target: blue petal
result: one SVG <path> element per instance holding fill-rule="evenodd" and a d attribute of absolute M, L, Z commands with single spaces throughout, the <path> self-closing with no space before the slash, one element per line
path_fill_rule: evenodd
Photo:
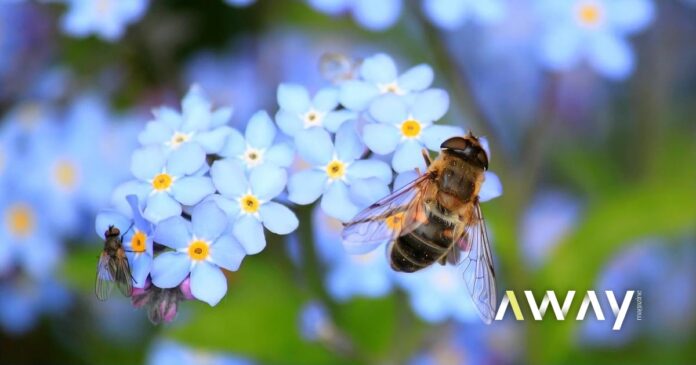
<path fill-rule="evenodd" d="M 440 27 L 450 30 L 455 29 L 462 25 L 467 15 L 467 3 L 459 0 L 425 0 L 423 3 L 423 11 L 428 18 L 435 24 Z"/>
<path fill-rule="evenodd" d="M 192 230 L 195 237 L 212 242 L 222 234 L 227 227 L 227 218 L 224 212 L 219 208 L 215 202 L 210 201 L 199 204 L 194 208 L 191 216 Z"/>
<path fill-rule="evenodd" d="M 405 172 L 398 174 L 396 178 L 394 180 L 393 190 L 395 191 L 399 189 L 418 178 L 418 174 L 414 171 L 405 171 Z"/>
<path fill-rule="evenodd" d="M 120 213 L 115 211 L 105 211 L 99 213 L 96 218 L 95 223 L 95 229 L 98 236 L 103 239 L 105 238 L 105 233 L 108 229 L 112 225 L 119 229 L 123 234 L 126 232 L 132 223 L 132 220 Z"/>
<path fill-rule="evenodd" d="M 430 125 L 423 130 L 421 138 L 426 147 L 431 150 L 435 151 L 439 151 L 442 143 L 447 139 L 451 137 L 460 136 L 464 134 L 463 130 L 459 127 L 452 126 L 446 125 Z"/>
<path fill-rule="evenodd" d="M 201 146 L 195 143 L 184 143 L 170 153 L 167 163 L 167 172 L 176 177 L 192 174 L 201 168 L 206 162 L 206 156 L 205 152 Z"/>
<path fill-rule="evenodd" d="M 218 207 L 225 212 L 228 218 L 233 220 L 236 219 L 240 212 L 240 205 L 238 201 L 227 198 L 217 194 L 213 194 L 203 201 L 211 201 L 215 202 Z"/>
<path fill-rule="evenodd" d="M 360 160 L 353 163 L 348 167 L 347 174 L 351 183 L 355 179 L 361 179 L 373 177 L 377 178 L 386 184 L 391 183 L 392 177 L 392 169 L 387 163 L 377 160 L 372 159 L 368 160 Z"/>
<path fill-rule="evenodd" d="M 199 176 L 190 176 L 181 178 L 174 182 L 171 191 L 172 194 L 175 199 L 184 205 L 193 205 L 198 203 L 207 196 L 215 192 L 215 187 L 212 181 L 209 177 Z"/>
<path fill-rule="evenodd" d="M 226 140 L 224 145 L 220 151 L 220 155 L 224 157 L 236 157 L 242 155 L 246 148 L 246 142 L 244 138 L 240 132 L 233 128 L 226 137 Z"/>
<path fill-rule="evenodd" d="M 606 11 L 612 15 L 607 17 L 607 20 L 613 28 L 621 34 L 631 34 L 643 29 L 653 21 L 655 17 L 655 5 L 653 1 L 647 0 L 617 0 L 613 1 L 608 1 L 602 4 L 607 7 Z"/>
<path fill-rule="evenodd" d="M 407 107 L 402 97 L 390 93 L 379 96 L 371 103 L 369 109 L 370 115 L 376 120 L 383 123 L 397 124 L 402 122 L 407 119 L 408 115 Z"/>
<path fill-rule="evenodd" d="M 292 113 L 299 114 L 306 112 L 310 107 L 310 100 L 309 95 L 305 87 L 297 84 L 292 84 L 284 83 L 278 86 L 277 97 L 278 103 L 281 109 L 288 111 Z"/>
<path fill-rule="evenodd" d="M 313 107 L 317 110 L 322 112 L 326 112 L 334 110 L 338 106 L 339 100 L 339 91 L 334 87 L 328 87 L 319 90 L 314 97 L 312 101 Z"/>
<path fill-rule="evenodd" d="M 373 83 L 389 83 L 394 81 L 397 77 L 397 71 L 396 66 L 392 58 L 385 54 L 379 53 L 365 59 L 362 64 L 360 69 L 361 75 L 364 79 Z"/>
<path fill-rule="evenodd" d="M 339 96 L 340 103 L 347 109 L 355 111 L 362 111 L 366 110 L 370 102 L 379 95 L 379 89 L 374 84 L 359 80 L 348 80 L 341 85 Z"/>
<path fill-rule="evenodd" d="M 288 184 L 288 199 L 295 203 L 304 205 L 312 203 L 320 197 L 324 190 L 327 179 L 326 173 L 318 170 L 306 170 L 293 174 L 290 178 Z"/>
<path fill-rule="evenodd" d="M 171 217 L 162 221 L 157 225 L 153 236 L 153 240 L 158 243 L 174 249 L 179 249 L 187 247 L 192 237 L 191 232 L 191 223 L 179 215 L 174 217 Z"/>
<path fill-rule="evenodd" d="M 139 179 L 139 180 L 148 181 L 161 172 L 166 162 L 166 156 L 160 147 L 152 146 L 135 150 L 132 155 L 131 164 L 131 171 L 135 177 Z"/>
<path fill-rule="evenodd" d="M 299 222 L 295 214 L 289 209 L 283 205 L 273 202 L 269 202 L 261 205 L 259 212 L 264 226 L 270 231 L 277 234 L 284 235 L 291 233 L 298 227 Z"/>
<path fill-rule="evenodd" d="M 336 181 L 330 185 L 324 194 L 321 201 L 321 209 L 328 215 L 344 222 L 347 222 L 355 216 L 361 209 L 353 203 L 350 198 L 349 191 L 346 185 L 340 181 Z"/>
<path fill-rule="evenodd" d="M 148 197 L 146 207 L 143 213 L 144 217 L 152 222 L 156 223 L 162 220 L 171 217 L 181 215 L 181 205 L 166 192 L 158 192 Z"/>
<path fill-rule="evenodd" d="M 289 167 L 292 163 L 294 159 L 294 149 L 292 145 L 288 143 L 278 143 L 269 148 L 266 152 L 264 156 L 265 161 L 280 167 Z"/>
<path fill-rule="evenodd" d="M 162 107 L 153 109 L 153 114 L 157 122 L 160 122 L 167 126 L 172 130 L 178 130 L 183 122 L 182 116 L 175 110 L 171 108 L 167 107 Z"/>
<path fill-rule="evenodd" d="M 569 69 L 577 64 L 581 55 L 582 37 L 580 32 L 571 26 L 561 26 L 546 32 L 541 39 L 541 60 L 546 66 L 554 70 L 565 70 Z"/>
<path fill-rule="evenodd" d="M 193 141 L 197 142 L 205 151 L 208 154 L 212 154 L 219 153 L 225 145 L 227 141 L 227 136 L 234 130 L 230 127 L 226 126 L 221 126 L 209 131 L 202 131 L 195 134 L 193 138 Z"/>
<path fill-rule="evenodd" d="M 261 200 L 266 201 L 278 196 L 285 188 L 287 181 L 287 174 L 285 169 L 268 164 L 257 167 L 251 171 L 249 181 L 252 192 Z"/>
<path fill-rule="evenodd" d="M 163 252 L 153 259 L 151 275 L 153 284 L 160 288 L 172 288 L 177 286 L 185 279 L 189 272 L 191 262 L 187 254 L 175 252 Z"/>
<path fill-rule="evenodd" d="M 434 76 L 432 68 L 426 64 L 420 64 L 408 70 L 399 77 L 397 83 L 400 88 L 409 91 L 421 91 L 427 89 L 432 84 Z"/>
<path fill-rule="evenodd" d="M 247 254 L 252 255 L 260 252 L 265 248 L 266 244 L 262 223 L 254 217 L 249 215 L 243 215 L 234 223 L 233 230 L 234 235 L 242 246 L 243 246 Z"/>
<path fill-rule="evenodd" d="M 153 257 L 149 254 L 142 253 L 138 254 L 130 253 L 126 253 L 130 261 L 131 274 L 133 278 L 134 282 L 134 286 L 138 288 L 143 288 L 147 282 L 147 278 L 150 273 L 152 266 Z"/>
<path fill-rule="evenodd" d="M 357 206 L 362 207 L 366 207 L 382 198 L 386 197 L 390 192 L 388 185 L 383 181 L 377 178 L 367 178 L 365 179 L 359 179 L 351 183 L 349 189 L 351 200 L 356 203 Z"/>
<path fill-rule="evenodd" d="M 483 183 L 479 192 L 479 201 L 484 202 L 493 199 L 502 195 L 503 191 L 502 184 L 498 176 L 492 172 L 486 170 L 485 175 L 485 179 Z"/>
<path fill-rule="evenodd" d="M 232 107 L 221 107 L 214 111 L 212 115 L 211 123 L 211 127 L 218 127 L 227 124 L 231 117 L 234 111 Z"/>
<path fill-rule="evenodd" d="M 125 197 L 131 209 L 134 224 L 135 228 L 148 233 L 152 230 L 152 224 L 143 218 L 140 203 L 139 196 L 131 194 Z"/>
<path fill-rule="evenodd" d="M 230 235 L 223 235 L 216 240 L 210 247 L 210 257 L 215 264 L 225 269 L 232 271 L 237 271 L 243 259 L 247 255 L 242 245 Z"/>
<path fill-rule="evenodd" d="M 383 0 L 379 1 L 369 0 L 355 0 L 353 15 L 357 22 L 365 27 L 365 28 L 376 31 L 382 31 L 392 26 L 398 19 L 400 15 L 402 3 L 402 0 Z"/>
<path fill-rule="evenodd" d="M 394 125 L 379 123 L 372 123 L 364 126 L 363 129 L 363 140 L 367 147 L 372 151 L 378 154 L 383 155 L 394 152 L 400 140 L 401 136 L 398 129 Z"/>
<path fill-rule="evenodd" d="M 589 61 L 595 69 L 605 76 L 613 79 L 620 80 L 624 79 L 634 71 L 634 56 L 631 48 L 627 41 L 615 35 L 608 33 L 600 33 L 594 35 L 591 42 L 588 45 L 588 55 Z"/>
<path fill-rule="evenodd" d="M 425 171 L 425 162 L 421 153 L 422 148 L 421 144 L 414 140 L 407 140 L 398 147 L 395 153 L 392 161 L 392 165 L 395 171 L 399 173 L 420 168 L 421 173 Z"/>
<path fill-rule="evenodd" d="M 258 149 L 265 149 L 271 146 L 276 134 L 276 127 L 266 111 L 257 111 L 251 118 L 246 128 L 245 135 L 247 143 L 251 146 Z"/>
<path fill-rule="evenodd" d="M 125 213 L 131 212 L 131 208 L 126 199 L 127 196 L 133 194 L 137 196 L 141 206 L 144 207 L 148 195 L 152 190 L 152 185 L 149 183 L 136 180 L 131 180 L 117 186 L 114 190 L 111 197 L 111 203 L 114 207 L 114 208 L 120 212 Z"/>
<path fill-rule="evenodd" d="M 417 95 L 411 108 L 412 116 L 417 120 L 423 123 L 429 123 L 440 119 L 447 111 L 449 107 L 449 96 L 447 92 L 441 89 L 430 89 L 420 93 Z"/>
<path fill-rule="evenodd" d="M 324 118 L 322 122 L 324 127 L 331 132 L 336 132 L 346 121 L 357 118 L 354 112 L 346 110 L 338 110 L 336 111 L 330 112 L 324 116 Z"/>
<path fill-rule="evenodd" d="M 138 140 L 142 145 L 161 144 L 166 143 L 170 139 L 174 132 L 170 127 L 163 123 L 158 121 L 151 121 L 146 124 L 145 128 L 138 136 Z"/>
<path fill-rule="evenodd" d="M 298 153 L 307 162 L 314 166 L 323 166 L 329 163 L 333 157 L 334 149 L 329 133 L 325 130 L 321 128 L 311 128 L 298 132 L 295 138 Z"/>
<path fill-rule="evenodd" d="M 358 159 L 365 152 L 365 148 L 359 136 L 354 123 L 345 123 L 337 132 L 335 138 L 335 152 L 339 160 L 346 162 L 350 162 Z"/>
<path fill-rule="evenodd" d="M 63 257 L 63 246 L 52 238 L 44 237 L 35 237 L 35 242 L 30 243 L 26 249 L 19 251 L 19 260 L 23 269 L 35 279 L 40 279 L 51 275 L 54 270 Z"/>
<path fill-rule="evenodd" d="M 300 119 L 299 114 L 280 109 L 275 116 L 278 126 L 285 135 L 294 136 L 296 133 L 304 128 L 303 121 Z"/>
<path fill-rule="evenodd" d="M 248 184 L 244 168 L 239 161 L 228 159 L 224 159 L 213 162 L 210 172 L 214 186 L 215 186 L 220 194 L 229 198 L 236 198 L 246 193 L 248 189 Z"/>
<path fill-rule="evenodd" d="M 223 298 L 227 290 L 227 281 L 222 271 L 214 265 L 205 261 L 201 261 L 196 264 L 191 273 L 191 292 L 194 297 L 209 304 L 209 305 L 214 306 Z"/>

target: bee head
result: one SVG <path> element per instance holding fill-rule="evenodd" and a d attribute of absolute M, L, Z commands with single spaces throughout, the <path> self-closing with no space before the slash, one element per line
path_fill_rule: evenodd
<path fill-rule="evenodd" d="M 486 170 L 488 169 L 488 159 L 487 154 L 480 143 L 478 138 L 474 136 L 470 131 L 469 134 L 463 137 L 453 137 L 448 139 L 442 143 L 440 148 L 456 155 Z"/>
<path fill-rule="evenodd" d="M 111 224 L 105 232 L 105 237 L 109 237 L 118 236 L 120 235 L 120 230 L 114 226 L 112 225 Z"/>

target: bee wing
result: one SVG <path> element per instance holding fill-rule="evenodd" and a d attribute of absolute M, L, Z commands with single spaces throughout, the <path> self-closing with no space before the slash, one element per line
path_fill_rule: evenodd
<path fill-rule="evenodd" d="M 133 280 L 129 265 L 129 261 L 122 248 L 118 250 L 120 250 L 119 259 L 116 260 L 116 276 L 115 281 L 117 286 L 123 295 L 127 297 L 131 297 L 133 288 L 132 286 Z"/>
<path fill-rule="evenodd" d="M 111 274 L 109 266 L 109 262 L 110 258 L 106 252 L 102 252 L 99 259 L 97 267 L 97 274 L 95 284 L 95 292 L 96 296 L 99 300 L 103 301 L 107 300 L 110 296 L 112 289 L 113 289 L 114 279 Z"/>
<path fill-rule="evenodd" d="M 484 322 L 488 324 L 494 319 L 497 302 L 496 294 L 495 273 L 489 241 L 484 219 L 478 201 L 474 206 L 474 216 L 471 223 L 464 228 L 448 258 L 448 262 L 457 262 L 462 266 L 464 279 L 474 304 Z"/>
<path fill-rule="evenodd" d="M 432 187 L 430 174 L 424 174 L 413 181 L 365 209 L 349 222 L 345 224 L 342 234 L 342 240 L 347 252 L 354 254 L 366 253 L 380 245 L 388 242 L 403 234 L 408 233 L 427 220 L 424 210 L 423 198 L 427 195 L 426 191 Z M 398 218 L 398 223 L 395 223 L 394 218 Z"/>

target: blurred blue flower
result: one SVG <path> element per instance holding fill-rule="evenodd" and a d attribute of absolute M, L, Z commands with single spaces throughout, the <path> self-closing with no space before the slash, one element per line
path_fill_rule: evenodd
<path fill-rule="evenodd" d="M 219 154 L 219 156 L 239 159 L 248 170 L 266 163 L 279 167 L 288 167 L 292 164 L 294 157 L 294 152 L 293 147 L 289 143 L 281 142 L 275 143 L 277 131 L 275 125 L 269 116 L 266 111 L 259 111 L 252 116 L 247 125 L 244 137 L 237 130 L 232 130 L 225 145 Z"/>
<path fill-rule="evenodd" d="M 548 191 L 534 198 L 534 199 L 526 210 L 521 227 L 521 235 L 520 240 L 523 255 L 528 265 L 533 268 L 539 268 L 553 251 L 556 245 L 576 226 L 580 213 L 580 205 L 577 199 L 565 193 L 554 191 Z"/>
<path fill-rule="evenodd" d="M 282 235 L 292 233 L 298 226 L 299 222 L 295 214 L 285 206 L 272 200 L 282 193 L 286 185 L 288 175 L 284 169 L 268 164 L 257 167 L 250 171 L 248 177 L 240 161 L 225 159 L 215 161 L 211 169 L 211 175 L 214 183 L 220 195 L 213 195 L 210 199 L 216 202 L 220 208 L 224 210 L 232 223 L 231 228 L 234 235 L 244 248 L 247 254 L 255 254 L 260 252 L 265 248 L 266 244 L 263 227 L 274 233 Z"/>
<path fill-rule="evenodd" d="M 444 265 L 434 264 L 418 272 L 407 274 L 397 273 L 397 281 L 409 295 L 411 307 L 418 316 L 431 323 L 440 323 L 450 318 L 462 322 L 474 322 L 479 321 L 479 316 L 470 296 L 464 279 L 462 266 Z"/>
<path fill-rule="evenodd" d="M 188 347 L 171 341 L 160 340 L 155 342 L 150 351 L 146 363 L 149 365 L 253 365 L 252 361 L 239 357 L 221 353 L 206 352 Z"/>
<path fill-rule="evenodd" d="M 189 206 L 197 204 L 207 196 L 216 192 L 210 177 L 200 175 L 201 171 L 207 169 L 204 151 L 193 144 L 184 144 L 167 155 L 161 147 L 154 146 L 138 149 L 133 154 L 131 166 L 132 173 L 139 180 L 126 183 L 126 188 L 119 191 L 127 194 L 136 194 L 141 202 L 145 202 L 144 216 L 149 220 L 156 223 L 166 218 L 180 215 L 182 211 L 182 205 Z"/>
<path fill-rule="evenodd" d="M 288 185 L 289 200 L 298 204 L 310 204 L 323 195 L 320 207 L 329 215 L 342 221 L 349 221 L 364 207 L 387 195 L 389 190 L 387 185 L 391 183 L 392 173 L 388 165 L 380 160 L 360 160 L 365 148 L 356 131 L 353 123 L 346 123 L 336 134 L 334 143 L 329 134 L 324 129 L 314 128 L 303 131 L 296 136 L 296 143 L 299 154 L 312 168 L 291 175 Z"/>
<path fill-rule="evenodd" d="M 33 280 L 23 276 L 18 276 L 8 280 L 0 281 L 0 327 L 7 333 L 16 335 L 25 333 L 32 329 L 37 323 L 40 315 L 45 314 L 56 314 L 66 310 L 71 300 L 70 294 L 62 284 L 49 277 L 38 280 Z"/>
<path fill-rule="evenodd" d="M 193 84 L 182 101 L 182 113 L 168 107 L 161 107 L 153 110 L 155 119 L 147 123 L 144 131 L 140 133 L 138 139 L 143 146 L 157 145 L 166 147 L 170 150 L 176 150 L 182 146 L 191 144 L 208 154 L 218 153 L 222 148 L 231 128 L 225 125 L 232 115 L 232 108 L 224 107 L 213 111 L 211 103 L 199 86 Z"/>
<path fill-rule="evenodd" d="M 460 27 L 469 19 L 481 24 L 491 24 L 501 21 L 505 15 L 505 3 L 501 0 L 487 0 L 483 1 L 477 0 L 423 0 L 423 10 L 426 16 L 436 25 L 444 29 L 453 30 Z"/>
<path fill-rule="evenodd" d="M 545 0 L 538 3 L 543 29 L 540 46 L 541 63 L 554 70 L 567 70 L 577 65 L 581 60 L 586 59 L 592 68 L 604 76 L 614 79 L 624 79 L 632 73 L 635 61 L 632 49 L 626 37 L 642 30 L 650 24 L 655 16 L 655 8 L 652 0 L 634 0 L 616 1 L 594 0 Z"/>
<path fill-rule="evenodd" d="M 319 301 L 311 301 L 302 306 L 300 313 L 299 324 L 301 336 L 308 341 L 314 341 L 325 340 L 332 335 L 332 333 L 335 329 L 333 324 L 325 307 Z"/>
<path fill-rule="evenodd" d="M 383 0 L 379 1 L 363 0 L 307 0 L 310 6 L 316 10 L 336 17 L 342 13 L 350 11 L 354 19 L 364 28 L 374 31 L 383 31 L 395 24 L 400 16 L 402 5 L 402 0 Z"/>
<path fill-rule="evenodd" d="M 395 171 L 402 172 L 419 168 L 425 172 L 425 163 L 421 153 L 424 146 L 433 151 L 439 151 L 441 143 L 450 137 L 463 135 L 462 129 L 454 126 L 440 125 L 434 125 L 433 122 L 441 118 L 446 112 L 449 106 L 449 97 L 446 91 L 439 89 L 430 89 L 419 93 L 402 96 L 391 94 L 386 94 L 379 97 L 370 105 L 369 111 L 371 116 L 380 123 L 371 123 L 364 126 L 363 135 L 364 141 L 368 148 L 378 154 L 383 155 L 395 152 L 392 161 L 392 165 Z"/>
<path fill-rule="evenodd" d="M 226 3 L 230 5 L 240 7 L 244 7 L 252 5 L 255 1 L 256 0 L 225 0 Z"/>
<path fill-rule="evenodd" d="M 159 223 L 155 229 L 154 240 L 158 243 L 174 249 L 160 254 L 155 258 L 152 267 L 152 283 L 160 288 L 173 288 L 182 283 L 190 273 L 190 287 L 192 295 L 196 298 L 214 306 L 220 301 L 227 291 L 227 281 L 221 268 L 235 272 L 239 267 L 245 255 L 244 249 L 231 235 L 223 234 L 227 227 L 227 219 L 224 212 L 212 202 L 205 202 L 193 208 L 190 222 L 180 216 L 171 217 Z"/>
<path fill-rule="evenodd" d="M 339 106 L 338 93 L 338 89 L 331 87 L 324 88 L 318 91 L 311 100 L 307 90 L 304 86 L 296 84 L 282 84 L 278 87 L 277 96 L 277 100 L 280 108 L 276 115 L 276 120 L 281 130 L 286 134 L 290 136 L 295 136 L 298 131 L 314 127 L 322 127 L 331 132 L 336 132 L 341 125 L 346 121 L 355 117 L 354 113 L 346 110 L 334 110 Z"/>
<path fill-rule="evenodd" d="M 376 97 L 382 94 L 391 93 L 398 95 L 402 95 L 427 89 L 432 83 L 434 76 L 432 68 L 426 64 L 422 64 L 412 67 L 399 76 L 394 60 L 386 54 L 379 53 L 365 59 L 362 63 L 359 70 L 360 79 L 346 81 L 341 84 L 339 98 L 341 104 L 351 111 L 365 111 Z"/>
<path fill-rule="evenodd" d="M 389 293 L 392 288 L 393 276 L 384 251 L 376 250 L 363 254 L 352 255 L 347 253 L 340 244 L 343 226 L 340 221 L 327 215 L 317 206 L 313 213 L 312 225 L 316 247 L 319 257 L 329 272 L 325 275 L 325 284 L 330 295 L 341 302 L 355 296 L 370 297 L 380 297 Z"/>
<path fill-rule="evenodd" d="M 63 247 L 54 231 L 52 223 L 46 216 L 46 211 L 43 197 L 39 194 L 28 195 L 18 190 L 11 185 L 4 185 L 0 193 L 0 216 L 3 220 L 0 224 L 0 275 L 6 274 L 18 267 L 31 276 L 38 279 L 51 276 L 63 257 Z"/>
<path fill-rule="evenodd" d="M 109 226 L 114 226 L 119 229 L 123 237 L 123 243 L 130 265 L 131 273 L 134 282 L 133 286 L 137 288 L 141 288 L 145 286 L 147 278 L 151 270 L 153 255 L 153 238 L 154 228 L 152 224 L 143 218 L 136 195 L 131 195 L 126 198 L 131 208 L 130 218 L 116 211 L 104 211 L 97 215 L 95 223 L 96 234 L 103 240 L 105 237 L 105 233 Z"/>
<path fill-rule="evenodd" d="M 61 23 L 63 30 L 69 34 L 80 37 L 85 37 L 91 34 L 94 34 L 107 41 L 114 41 L 120 38 L 123 34 L 127 25 L 138 20 L 144 15 L 149 3 L 147 0 L 101 0 L 97 1 L 89 0 L 61 0 L 69 6 L 67 12 L 63 17 Z"/>

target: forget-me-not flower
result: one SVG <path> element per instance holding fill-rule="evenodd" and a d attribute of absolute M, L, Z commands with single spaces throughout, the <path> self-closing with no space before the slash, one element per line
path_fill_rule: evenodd
<path fill-rule="evenodd" d="M 360 79 L 348 80 L 341 84 L 339 98 L 341 104 L 351 111 L 362 111 L 367 109 L 371 101 L 381 94 L 392 93 L 398 95 L 404 95 L 412 92 L 425 90 L 432 84 L 434 76 L 432 68 L 426 64 L 421 64 L 411 68 L 399 75 L 394 60 L 386 54 L 379 53 L 365 59 L 362 63 L 359 70 Z"/>
<path fill-rule="evenodd" d="M 174 249 L 160 254 L 155 258 L 152 267 L 152 283 L 161 288 L 173 288 L 182 283 L 190 273 L 190 287 L 192 295 L 196 298 L 214 306 L 220 301 L 227 291 L 227 284 L 225 276 L 221 268 L 235 272 L 239 267 L 245 255 L 244 248 L 230 235 L 224 233 L 227 227 L 227 218 L 224 212 L 212 202 L 205 202 L 194 207 L 189 221 L 180 216 L 171 217 L 159 223 L 155 231 L 154 240 L 158 243 Z"/>
<path fill-rule="evenodd" d="M 266 111 L 259 111 L 252 116 L 247 125 L 244 137 L 237 131 L 233 129 L 228 137 L 226 144 L 219 154 L 220 156 L 239 159 L 248 170 L 261 165 L 267 163 L 280 167 L 287 167 L 292 164 L 294 156 L 294 152 L 293 148 L 289 143 L 281 142 L 274 144 L 277 132 L 275 125 L 269 116 Z"/>
<path fill-rule="evenodd" d="M 346 110 L 335 110 L 339 104 L 338 98 L 339 94 L 338 88 L 330 87 L 320 89 L 311 99 L 308 91 L 304 86 L 296 84 L 282 84 L 278 87 L 277 96 L 277 100 L 280 108 L 276 115 L 276 121 L 280 129 L 286 134 L 290 136 L 295 136 L 298 131 L 314 127 L 322 127 L 332 132 L 336 132 L 343 123 L 348 120 L 354 118 L 354 113 Z"/>
<path fill-rule="evenodd" d="M 149 220 L 156 223 L 163 219 L 181 214 L 182 210 L 182 205 L 189 206 L 196 204 L 215 191 L 214 187 L 210 178 L 199 173 L 207 167 L 204 151 L 191 144 L 186 144 L 171 152 L 168 156 L 161 147 L 154 146 L 138 149 L 133 154 L 131 166 L 132 173 L 139 180 L 127 183 L 127 192 L 137 195 L 141 202 L 145 202 L 144 216 Z"/>
<path fill-rule="evenodd" d="M 555 70 L 567 70 L 575 66 L 582 60 L 587 60 L 591 67 L 604 76 L 614 79 L 624 79 L 634 70 L 635 56 L 626 37 L 642 30 L 651 23 L 655 15 L 653 0 L 627 0 L 623 1 L 603 0 L 545 0 L 538 3 L 544 27 L 540 45 L 541 59 L 544 65 Z"/>
<path fill-rule="evenodd" d="M 95 223 L 96 234 L 102 239 L 109 226 L 114 226 L 119 229 L 123 237 L 122 243 L 130 264 L 131 273 L 134 282 L 133 286 L 137 288 L 143 288 L 146 284 L 147 278 L 150 272 L 153 258 L 153 238 L 154 228 L 152 224 L 143 218 L 136 195 L 131 195 L 126 198 L 131 208 L 131 218 L 128 217 L 116 211 L 106 211 L 98 214 Z"/>
<path fill-rule="evenodd" d="M 7 280 L 0 281 L 0 329 L 4 332 L 12 335 L 23 334 L 31 330 L 37 323 L 41 314 L 55 314 L 63 312 L 69 307 L 71 299 L 70 294 L 61 282 L 49 277 L 33 280 L 25 276 L 19 275 Z"/>
<path fill-rule="evenodd" d="M 216 202 L 220 208 L 224 210 L 232 222 L 231 229 L 234 235 L 244 248 L 247 254 L 255 254 L 260 252 L 265 248 L 266 242 L 263 227 L 274 233 L 283 235 L 291 233 L 298 227 L 299 222 L 295 214 L 285 206 L 272 200 L 282 193 L 286 185 L 287 179 L 287 173 L 284 169 L 267 164 L 253 169 L 247 175 L 245 169 L 240 161 L 226 159 L 216 161 L 213 165 L 210 172 L 214 183 L 220 195 L 213 195 L 210 199 Z"/>
<path fill-rule="evenodd" d="M 434 125 L 433 122 L 441 118 L 449 108 L 449 97 L 446 91 L 439 89 L 430 89 L 423 92 L 401 96 L 386 94 L 379 97 L 370 105 L 370 115 L 380 123 L 371 123 L 364 126 L 363 137 L 366 145 L 375 153 L 383 155 L 395 152 L 392 161 L 392 165 L 395 171 L 402 172 L 419 168 L 424 171 L 425 163 L 421 152 L 424 146 L 433 151 L 439 151 L 441 143 L 450 137 L 462 135 L 463 131 L 459 127 L 443 125 Z"/>
<path fill-rule="evenodd" d="M 172 341 L 164 340 L 157 340 L 151 348 L 147 357 L 146 365 L 190 365 L 195 364 L 204 365 L 253 365 L 254 362 L 241 357 L 225 353 L 210 352 L 186 346 Z"/>
<path fill-rule="evenodd" d="M 67 12 L 62 19 L 61 25 L 66 33 L 80 37 L 85 37 L 91 34 L 95 34 L 101 38 L 108 41 L 114 41 L 122 36 L 127 25 L 136 21 L 143 16 L 150 1 L 144 0 L 63 0 L 68 6 Z"/>
<path fill-rule="evenodd" d="M 375 31 L 381 31 L 390 28 L 398 19 L 401 12 L 402 0 L 382 0 L 378 1 L 370 0 L 308 0 L 308 2 L 315 10 L 334 16 L 336 16 L 348 11 L 352 13 L 353 18 L 364 28 Z"/>
<path fill-rule="evenodd" d="M 505 3 L 501 0 L 423 0 L 423 13 L 429 18 L 432 23 L 444 29 L 453 30 L 463 25 L 468 20 L 472 20 L 481 24 L 491 24 L 502 20 L 505 15 Z"/>
<path fill-rule="evenodd" d="M 145 130 L 137 137 L 143 146 L 156 145 L 164 146 L 169 150 L 175 150 L 183 145 L 192 144 L 200 148 L 208 154 L 218 153 L 223 147 L 231 128 L 225 125 L 231 117 L 233 110 L 228 107 L 219 108 L 213 111 L 211 103 L 199 86 L 193 85 L 182 101 L 182 113 L 168 107 L 161 107 L 153 110 L 155 119 L 147 123 Z"/>
<path fill-rule="evenodd" d="M 366 150 L 355 129 L 354 123 L 346 123 L 336 134 L 334 143 L 327 131 L 317 128 L 309 129 L 298 134 L 296 138 L 297 149 L 300 157 L 313 167 L 291 175 L 288 185 L 289 200 L 299 204 L 310 204 L 322 196 L 321 207 L 327 214 L 344 222 L 350 220 L 364 207 L 387 195 L 389 191 L 387 184 L 391 183 L 392 173 L 388 165 L 380 160 L 360 160 Z"/>

